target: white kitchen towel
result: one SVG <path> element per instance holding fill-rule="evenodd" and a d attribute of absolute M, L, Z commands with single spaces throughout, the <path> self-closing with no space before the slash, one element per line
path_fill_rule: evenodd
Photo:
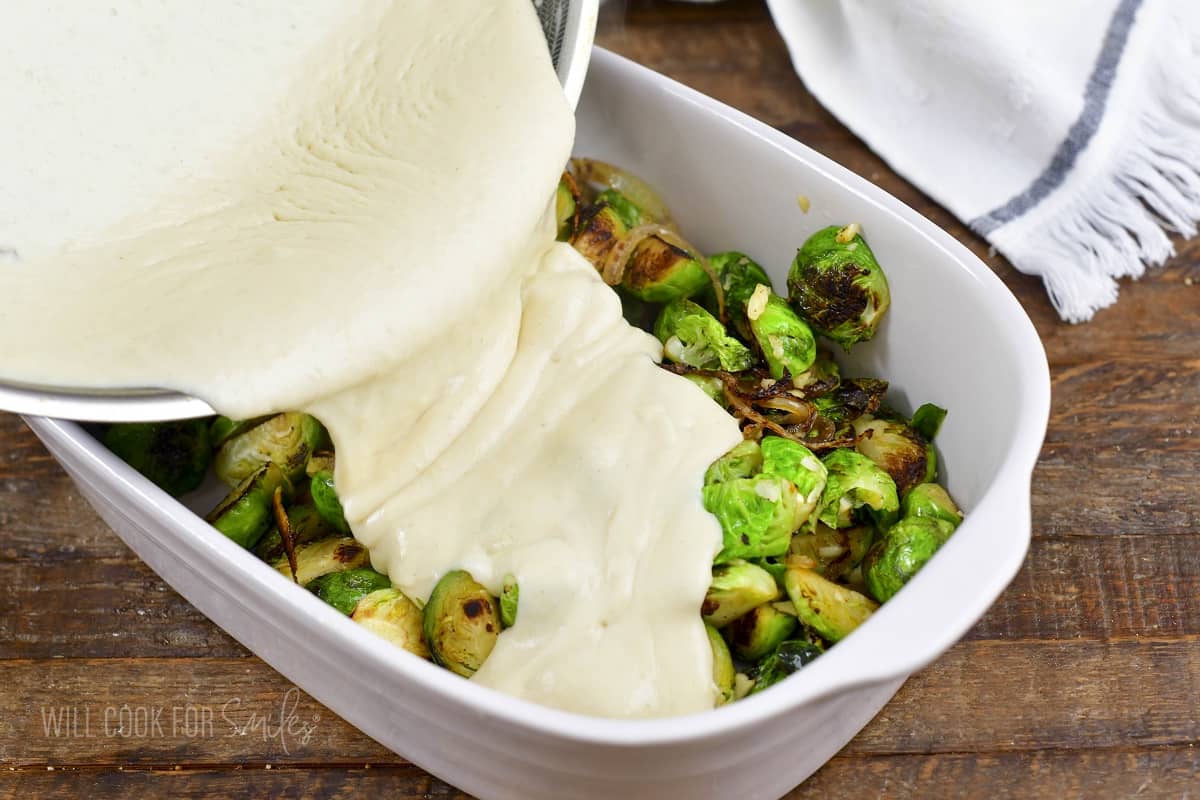
<path fill-rule="evenodd" d="M 1168 231 L 1193 237 L 1200 214 L 1200 0 L 767 0 L 807 89 L 893 167 L 973 228 L 1023 272 L 1040 276 L 1062 318 L 1081 322 L 1117 299 L 1117 278 L 1142 275 L 1145 265 L 1159 265 L 1174 252 Z"/>

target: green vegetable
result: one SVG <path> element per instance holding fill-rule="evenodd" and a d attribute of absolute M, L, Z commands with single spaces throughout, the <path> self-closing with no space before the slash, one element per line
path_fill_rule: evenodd
<path fill-rule="evenodd" d="M 780 555 L 786 551 L 792 533 L 804 523 L 809 514 L 803 497 L 792 482 L 777 476 L 762 474 L 754 477 L 741 479 L 705 486 L 702 492 L 704 508 L 716 516 L 721 525 L 723 533 L 723 548 L 715 560 L 719 563 L 736 559 Z"/>
<path fill-rule="evenodd" d="M 803 374 L 815 363 L 817 350 L 815 337 L 807 324 L 797 316 L 783 299 L 771 292 L 769 286 L 760 284 L 749 299 L 746 312 L 752 334 L 760 349 L 772 378 L 779 379 Z"/>
<path fill-rule="evenodd" d="M 725 632 L 734 654 L 739 659 L 745 662 L 755 662 L 771 653 L 785 640 L 794 633 L 798 623 L 795 616 L 781 612 L 769 604 L 763 604 L 736 619 L 727 626 Z"/>
<path fill-rule="evenodd" d="M 723 291 L 727 318 L 734 329 L 745 342 L 754 341 L 746 313 L 747 303 L 758 285 L 772 286 L 770 279 L 759 264 L 743 253 L 734 251 L 715 254 L 709 258 L 710 266 L 719 278 Z M 715 314 L 717 310 L 715 293 L 710 290 L 700 295 L 706 308 Z"/>
<path fill-rule="evenodd" d="M 872 414 L 880 408 L 889 385 L 887 381 L 867 378 L 841 380 L 836 387 L 826 395 L 815 398 L 814 402 L 822 416 L 836 423 L 851 422 L 863 414 Z"/>
<path fill-rule="evenodd" d="M 312 505 L 292 505 L 286 511 L 288 528 L 291 534 L 293 546 L 338 536 L 340 532 L 328 524 Z M 263 561 L 273 562 L 285 555 L 286 551 L 278 525 L 270 528 L 254 547 L 255 554 Z"/>
<path fill-rule="evenodd" d="M 621 219 L 620 215 L 609 203 L 602 202 L 584 207 L 580 213 L 574 233 L 569 238 L 570 244 L 599 270 L 602 269 L 609 254 L 618 243 L 625 238 L 629 230 Z"/>
<path fill-rule="evenodd" d="M 802 640 L 789 640 L 780 644 L 776 651 L 761 661 L 755 671 L 755 684 L 750 694 L 754 694 L 773 686 L 810 663 L 822 654 L 822 649 L 816 644 Z"/>
<path fill-rule="evenodd" d="M 177 497 L 197 488 L 203 480 L 211 460 L 208 420 L 196 419 L 176 422 L 115 424 L 108 428 L 103 437 L 103 443 L 108 449 L 166 492 Z"/>
<path fill-rule="evenodd" d="M 607 203 L 618 215 L 626 228 L 632 229 L 655 221 L 647 215 L 631 200 L 619 191 L 610 188 L 603 191 L 596 197 L 596 203 Z"/>
<path fill-rule="evenodd" d="M 813 570 L 795 567 L 789 568 L 785 576 L 785 587 L 800 620 L 822 637 L 830 642 L 836 642 L 848 635 L 863 622 L 878 608 L 878 604 L 862 594 L 826 579 Z"/>
<path fill-rule="evenodd" d="M 497 603 L 484 586 L 475 581 L 467 571 L 457 570 L 445 574 L 435 587 L 424 610 L 423 628 L 427 644 L 435 661 L 450 670 L 465 677 L 470 677 L 480 668 L 494 647 L 502 627 Z"/>
<path fill-rule="evenodd" d="M 855 451 L 843 448 L 835 450 L 822 460 L 828 471 L 828 479 L 820 502 L 818 515 L 819 521 L 832 528 L 848 527 L 854 523 L 854 512 L 862 507 L 868 509 L 877 526 L 884 530 L 898 517 L 899 501 L 895 484 L 891 477 L 867 457 Z"/>
<path fill-rule="evenodd" d="M 305 474 L 305 468 L 311 454 L 323 443 L 327 435 L 320 423 L 310 415 L 292 412 L 277 415 L 226 440 L 217 452 L 214 463 L 214 469 L 218 477 L 231 486 L 235 486 L 266 463 L 275 463 L 290 481 L 296 481 Z"/>
<path fill-rule="evenodd" d="M 901 420 L 875 417 L 869 414 L 864 414 L 852 422 L 856 436 L 856 450 L 870 459 L 893 479 L 898 493 L 903 496 L 915 486 L 933 479 L 931 470 L 934 466 L 928 457 L 929 445 L 925 438 L 913 428 Z"/>
<path fill-rule="evenodd" d="M 881 603 L 891 598 L 928 562 L 955 530 L 951 523 L 932 517 L 914 517 L 903 518 L 890 528 L 881 540 L 872 547 L 864 560 L 863 572 L 867 589 Z"/>
<path fill-rule="evenodd" d="M 273 462 L 259 466 L 257 471 L 246 477 L 205 519 L 226 536 L 243 547 L 251 548 L 259 541 L 272 522 L 274 493 L 278 487 L 288 491 L 289 485 L 282 471 Z"/>
<path fill-rule="evenodd" d="M 809 516 L 818 504 L 827 481 L 827 468 L 817 456 L 800 443 L 782 437 L 766 436 L 759 442 L 762 456 L 762 473 L 786 478 L 796 487 L 802 499 L 805 517 Z"/>
<path fill-rule="evenodd" d="M 705 473 L 705 484 L 720 483 L 740 478 L 746 478 L 754 476 L 762 471 L 763 459 L 760 445 L 757 441 L 749 440 L 744 440 L 734 447 L 712 464 Z"/>
<path fill-rule="evenodd" d="M 916 431 L 928 441 L 932 442 L 936 436 L 948 412 L 944 409 L 932 403 L 926 403 L 919 407 L 913 415 L 910 424 Z"/>
<path fill-rule="evenodd" d="M 505 628 L 512 627 L 516 621 L 519 603 L 519 586 L 514 576 L 508 575 L 503 582 L 499 603 L 501 622 Z"/>
<path fill-rule="evenodd" d="M 245 420 L 234 420 L 228 417 L 220 416 L 213 418 L 209 432 L 210 446 L 215 450 L 224 444 L 227 440 L 243 433 L 269 419 L 272 415 L 268 415 Z"/>
<path fill-rule="evenodd" d="M 792 377 L 792 385 L 807 398 L 814 398 L 834 392 L 839 386 L 841 381 L 839 365 L 828 350 L 818 345 L 814 362 L 809 369 Z"/>
<path fill-rule="evenodd" d="M 720 378 L 693 373 L 689 373 L 682 376 L 685 379 L 695 384 L 708 396 L 724 408 L 728 409 L 729 402 L 725 394 L 723 381 Z"/>
<path fill-rule="evenodd" d="M 344 614 L 349 615 L 354 611 L 359 601 L 369 594 L 377 590 L 390 588 L 391 584 L 387 577 L 370 568 L 363 567 L 344 571 L 328 573 L 318 577 L 305 586 L 322 600 Z"/>
<path fill-rule="evenodd" d="M 721 635 L 716 629 L 709 625 L 704 625 L 709 641 L 713 658 L 713 681 L 718 695 L 716 705 L 722 705 L 732 700 L 736 673 L 729 649 Z"/>
<path fill-rule="evenodd" d="M 297 568 L 294 577 L 286 556 L 278 558 L 271 564 L 275 569 L 302 586 L 306 586 L 323 575 L 369 566 L 369 554 L 364 546 L 351 537 L 332 537 L 298 546 L 295 550 Z"/>
<path fill-rule="evenodd" d="M 664 344 L 664 356 L 669 360 L 699 369 L 737 372 L 749 369 L 754 363 L 753 354 L 738 340 L 728 335 L 721 322 L 699 305 L 689 300 L 679 299 L 668 303 L 661 312 L 654 326 L 654 335 Z"/>
<path fill-rule="evenodd" d="M 557 232 L 556 237 L 558 241 L 567 241 L 574 231 L 576 214 L 578 209 L 578 199 L 574 181 L 568 174 L 564 174 L 556 190 L 556 207 L 555 211 Z"/>
<path fill-rule="evenodd" d="M 834 529 L 817 522 L 814 531 L 799 533 L 793 536 L 788 553 L 788 563 L 813 569 L 829 580 L 836 580 L 850 572 L 862 562 L 875 537 L 874 527 L 868 524 L 840 529 Z"/>
<path fill-rule="evenodd" d="M 422 658 L 431 658 L 423 634 L 423 616 L 421 611 L 411 600 L 395 588 L 383 588 L 370 593 L 359 600 L 351 615 L 353 620 L 377 635 Z"/>
<path fill-rule="evenodd" d="M 323 519 L 336 530 L 344 534 L 350 533 L 350 527 L 345 518 L 343 508 L 336 492 L 332 471 L 321 470 L 312 475 L 310 483 L 310 492 L 314 506 Z"/>
<path fill-rule="evenodd" d="M 635 245 L 621 284 L 623 288 L 638 298 L 653 303 L 665 303 L 697 294 L 712 283 L 708 274 L 695 255 L 657 235 L 651 235 Z"/>
<path fill-rule="evenodd" d="M 956 529 L 963 519 L 962 512 L 944 488 L 937 483 L 924 483 L 913 488 L 903 499 L 901 503 L 902 517 L 924 517 L 942 520 Z"/>
<path fill-rule="evenodd" d="M 890 305 L 890 291 L 885 274 L 865 240 L 858 233 L 856 224 L 844 228 L 828 227 L 812 235 L 799 250 L 789 272 L 788 281 L 789 300 L 798 313 L 810 323 L 816 331 L 849 349 L 855 343 L 872 339 Z"/>
<path fill-rule="evenodd" d="M 781 593 L 772 575 L 761 567 L 742 561 L 732 562 L 713 567 L 713 578 L 702 605 L 701 612 L 705 622 L 717 628 L 722 627 L 754 608 L 777 599 Z"/>

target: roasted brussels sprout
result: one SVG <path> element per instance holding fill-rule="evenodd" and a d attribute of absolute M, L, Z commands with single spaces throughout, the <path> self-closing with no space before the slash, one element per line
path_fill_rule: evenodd
<path fill-rule="evenodd" d="M 798 624 L 795 616 L 781 612 L 769 604 L 763 604 L 751 610 L 733 621 L 726 627 L 725 632 L 734 655 L 743 662 L 754 662 L 763 658 L 773 651 L 785 640 L 792 635 Z"/>
<path fill-rule="evenodd" d="M 875 532 L 873 525 L 862 525 L 840 529 L 834 529 L 818 522 L 812 532 L 801 532 L 793 536 L 788 551 L 787 563 L 812 569 L 830 580 L 836 580 L 848 573 L 860 564 L 874 540 Z"/>
<path fill-rule="evenodd" d="M 826 395 L 815 398 L 813 402 L 822 416 L 836 423 L 851 422 L 863 414 L 872 414 L 880 408 L 889 385 L 887 381 L 867 378 L 841 380 L 836 387 Z"/>
<path fill-rule="evenodd" d="M 733 700 L 734 685 L 736 672 L 728 646 L 719 632 L 710 625 L 704 625 L 709 641 L 713 658 L 713 680 L 717 695 L 716 705 L 722 705 Z"/>
<path fill-rule="evenodd" d="M 339 536 L 340 532 L 328 524 L 312 505 L 295 504 L 286 509 L 287 527 L 294 547 L 327 538 Z M 262 561 L 273 562 L 286 554 L 286 550 L 278 524 L 267 531 L 253 548 L 255 553 Z"/>
<path fill-rule="evenodd" d="M 276 489 L 283 488 L 287 491 L 288 481 L 278 466 L 272 463 L 259 465 L 258 470 L 245 478 L 205 519 L 226 536 L 243 547 L 252 549 L 270 526 L 273 516 L 273 502 Z"/>
<path fill-rule="evenodd" d="M 773 686 L 810 663 L 822 654 L 821 648 L 813 643 L 798 639 L 785 641 L 779 645 L 776 651 L 761 661 L 755 670 L 755 682 L 751 694 L 757 693 Z"/>
<path fill-rule="evenodd" d="M 820 333 L 848 349 L 855 343 L 872 339 L 890 305 L 890 292 L 886 276 L 866 242 L 858 232 L 855 224 L 844 228 L 830 227 L 817 232 L 800 248 L 790 268 L 788 279 L 789 300 L 798 313 Z"/>
<path fill-rule="evenodd" d="M 596 196 L 595 203 L 605 203 L 612 207 L 626 227 L 631 230 L 640 226 L 651 223 L 655 221 L 625 195 L 614 189 L 606 189 Z"/>
<path fill-rule="evenodd" d="M 470 677 L 480 668 L 494 647 L 502 627 L 497 603 L 485 587 L 478 583 L 465 570 L 455 570 L 444 575 L 435 587 L 424 610 L 423 627 L 426 640 L 434 660 L 459 675 Z"/>
<path fill-rule="evenodd" d="M 353 620 L 369 631 L 422 658 L 429 659 L 430 654 L 423 635 L 423 615 L 421 609 L 398 589 L 388 587 L 375 590 L 363 596 L 354 607 L 350 615 Z"/>
<path fill-rule="evenodd" d="M 934 466 L 929 457 L 929 444 L 921 434 L 900 419 L 874 417 L 865 413 L 852 422 L 856 436 L 855 450 L 867 457 L 891 476 L 901 497 L 916 485 L 929 481 L 934 477 L 931 471 Z"/>
<path fill-rule="evenodd" d="M 516 621 L 519 603 L 519 586 L 515 578 L 510 575 L 504 579 L 499 600 L 499 605 L 501 621 L 505 628 L 512 627 Z"/>
<path fill-rule="evenodd" d="M 569 173 L 564 173 L 557 188 L 555 213 L 556 219 L 556 237 L 558 241 L 564 242 L 568 240 L 574 232 L 579 205 L 579 192 L 574 180 Z"/>
<path fill-rule="evenodd" d="M 306 586 L 321 575 L 369 566 L 369 554 L 364 546 L 351 537 L 332 537 L 296 547 L 295 551 L 297 568 L 294 574 L 286 557 L 277 558 L 271 565 L 285 576 L 292 577 L 300 586 Z"/>
<path fill-rule="evenodd" d="M 636 297 L 651 303 L 667 303 L 673 300 L 691 297 L 712 284 L 709 276 L 696 255 L 658 235 L 651 235 L 635 244 L 621 283 L 622 287 Z"/>
<path fill-rule="evenodd" d="M 848 635 L 872 614 L 879 605 L 869 598 L 853 590 L 824 578 L 813 570 L 794 567 L 788 569 L 785 578 L 785 587 L 800 620 L 819 635 L 830 642 L 836 642 Z"/>
<path fill-rule="evenodd" d="M 881 540 L 875 543 L 867 554 L 863 566 L 863 573 L 868 592 L 880 602 L 884 602 L 892 597 L 928 562 L 954 531 L 954 525 L 939 518 L 914 516 L 901 519 L 888 530 Z"/>
<path fill-rule="evenodd" d="M 664 356 L 671 361 L 699 369 L 737 372 L 749 369 L 754 363 L 754 356 L 747 347 L 727 333 L 721 322 L 699 305 L 689 300 L 680 299 L 668 303 L 663 309 L 654 325 L 654 334 L 663 344 Z"/>
<path fill-rule="evenodd" d="M 834 392 L 839 386 L 841 381 L 839 365 L 828 350 L 818 345 L 815 359 L 811 367 L 807 370 L 792 377 L 792 384 L 805 398 L 814 398 Z"/>
<path fill-rule="evenodd" d="M 243 433 L 269 419 L 270 415 L 243 420 L 234 420 L 228 417 L 220 416 L 213 418 L 209 431 L 209 439 L 210 445 L 214 450 L 220 448 L 227 440 Z"/>
<path fill-rule="evenodd" d="M 689 373 L 682 376 L 699 387 L 709 397 L 724 408 L 728 409 L 729 403 L 724 391 L 724 385 L 720 378 L 693 373 Z"/>
<path fill-rule="evenodd" d="M 868 508 L 872 518 L 880 529 L 886 529 L 898 517 L 899 501 L 895 484 L 891 477 L 867 457 L 855 451 L 843 448 L 835 450 L 822 460 L 828 471 L 828 478 L 820 503 L 818 515 L 819 521 L 832 528 L 848 527 L 854 523 L 854 512 L 861 508 Z"/>
<path fill-rule="evenodd" d="M 359 601 L 367 595 L 380 589 L 390 588 L 391 584 L 387 577 L 367 566 L 354 569 L 324 574 L 305 586 L 322 600 L 344 614 L 351 615 Z"/>
<path fill-rule="evenodd" d="M 771 377 L 778 380 L 786 376 L 796 376 L 805 373 L 816 361 L 816 340 L 809 326 L 797 316 L 783 299 L 773 293 L 767 285 L 760 284 L 749 299 L 746 310 L 749 326 L 766 362 Z"/>
<path fill-rule="evenodd" d="M 762 471 L 763 461 L 761 447 L 758 441 L 746 440 L 738 444 L 717 460 L 711 464 L 705 474 L 705 484 L 711 484 L 724 482 L 742 478 L 747 478 L 757 474 Z"/>
<path fill-rule="evenodd" d="M 266 463 L 276 463 L 291 482 L 303 477 L 309 457 L 323 442 L 327 435 L 320 423 L 310 415 L 292 412 L 277 415 L 226 440 L 217 452 L 213 468 L 220 479 L 231 486 L 235 486 Z"/>
<path fill-rule="evenodd" d="M 578 212 L 577 224 L 573 233 L 569 239 L 570 244 L 599 270 L 602 270 L 609 255 L 619 242 L 627 236 L 629 230 L 622 220 L 620 214 L 610 204 L 602 202 L 587 206 Z"/>
<path fill-rule="evenodd" d="M 762 473 L 786 478 L 796 487 L 800 494 L 802 507 L 806 518 L 813 512 L 822 496 L 827 480 L 827 469 L 823 462 L 805 446 L 792 440 L 773 436 L 765 436 L 760 443 L 760 449 L 762 456 Z"/>
<path fill-rule="evenodd" d="M 701 613 L 706 623 L 719 629 L 759 605 L 775 600 L 781 596 L 777 583 L 770 573 L 758 566 L 744 561 L 730 563 L 713 567 L 713 578 L 702 605 Z"/>
<path fill-rule="evenodd" d="M 901 509 L 902 517 L 924 517 L 942 520 L 956 529 L 963 519 L 962 513 L 949 494 L 943 487 L 935 483 L 924 483 L 912 489 L 901 501 Z"/>
<path fill-rule="evenodd" d="M 948 412 L 944 409 L 932 403 L 927 403 L 920 406 L 913 414 L 910 425 L 928 441 L 932 442 L 939 430 Z"/>
<path fill-rule="evenodd" d="M 709 259 L 710 266 L 718 277 L 723 291 L 727 319 L 739 336 L 746 342 L 754 341 L 746 313 L 747 303 L 757 287 L 762 284 L 772 289 L 771 282 L 764 269 L 755 261 L 742 252 L 730 251 L 713 255 Z M 699 295 L 703 305 L 715 314 L 718 310 L 714 291 L 710 290 Z"/>
<path fill-rule="evenodd" d="M 103 442 L 108 449 L 166 492 L 177 497 L 197 488 L 203 480 L 212 457 L 209 439 L 209 422 L 205 418 L 175 422 L 114 424 L 104 433 Z"/>
<path fill-rule="evenodd" d="M 421 610 L 399 590 L 394 588 L 383 588 L 370 593 L 359 600 L 351 615 L 353 620 L 377 635 L 418 656 L 428 659 L 430 654 L 423 635 L 423 616 Z"/>
<path fill-rule="evenodd" d="M 317 511 L 328 524 L 339 532 L 345 534 L 350 534 L 350 527 L 345 518 L 343 508 L 336 492 L 333 475 L 331 472 L 323 470 L 312 475 L 310 482 L 310 492 L 313 503 Z"/>

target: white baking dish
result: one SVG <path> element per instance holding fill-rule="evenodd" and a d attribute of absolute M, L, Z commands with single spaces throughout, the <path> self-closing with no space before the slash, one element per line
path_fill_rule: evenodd
<path fill-rule="evenodd" d="M 892 280 L 893 308 L 880 336 L 847 359 L 850 371 L 890 378 L 901 406 L 935 401 L 951 410 L 938 441 L 950 490 L 969 513 L 964 525 L 919 576 L 848 639 L 778 688 L 713 712 L 659 721 L 614 721 L 571 715 L 493 693 L 380 641 L 249 555 L 110 454 L 76 424 L 36 417 L 28 422 L 79 485 L 85 496 L 134 551 L 201 611 L 294 682 L 366 733 L 443 779 L 484 798 L 776 798 L 804 779 L 846 743 L 896 691 L 906 676 L 938 657 L 977 620 L 1013 577 L 1026 553 L 1030 532 L 1029 481 L 1048 418 L 1049 386 L 1046 358 L 1033 327 L 1014 298 L 985 265 L 941 230 L 879 189 L 791 139 L 725 106 L 612 54 L 598 51 L 580 106 L 577 152 L 628 166 L 662 189 L 690 239 L 708 251 L 737 247 L 764 263 L 780 289 L 795 249 L 815 228 L 858 221 Z M 799 193 L 812 202 L 809 214 L 798 208 Z"/>

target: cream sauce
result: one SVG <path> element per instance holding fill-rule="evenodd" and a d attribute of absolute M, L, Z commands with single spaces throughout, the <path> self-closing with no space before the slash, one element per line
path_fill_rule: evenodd
<path fill-rule="evenodd" d="M 233 417 L 299 408 L 321 417 L 335 438 L 338 487 L 356 536 L 371 548 L 373 562 L 407 593 L 423 599 L 443 572 L 462 566 L 495 591 L 510 571 L 521 583 L 520 613 L 474 680 L 544 704 L 605 716 L 667 715 L 712 707 L 711 657 L 698 612 L 720 541 L 719 526 L 699 503 L 704 467 L 740 439 L 734 422 L 690 383 L 657 369 L 658 343 L 622 321 L 618 300 L 582 258 L 554 240 L 545 210 L 571 145 L 573 126 L 528 0 L 305 0 L 267 11 L 232 0 L 195 4 L 121 0 L 83 12 L 73 3 L 17 0 L 0 11 L 6 29 L 22 31 L 0 45 L 1 103 L 30 110 L 22 125 L 0 130 L 0 174 L 16 176 L 0 190 L 0 245 L 21 254 L 17 263 L 1 263 L 0 372 L 6 379 L 80 386 L 162 386 L 195 394 Z"/>

